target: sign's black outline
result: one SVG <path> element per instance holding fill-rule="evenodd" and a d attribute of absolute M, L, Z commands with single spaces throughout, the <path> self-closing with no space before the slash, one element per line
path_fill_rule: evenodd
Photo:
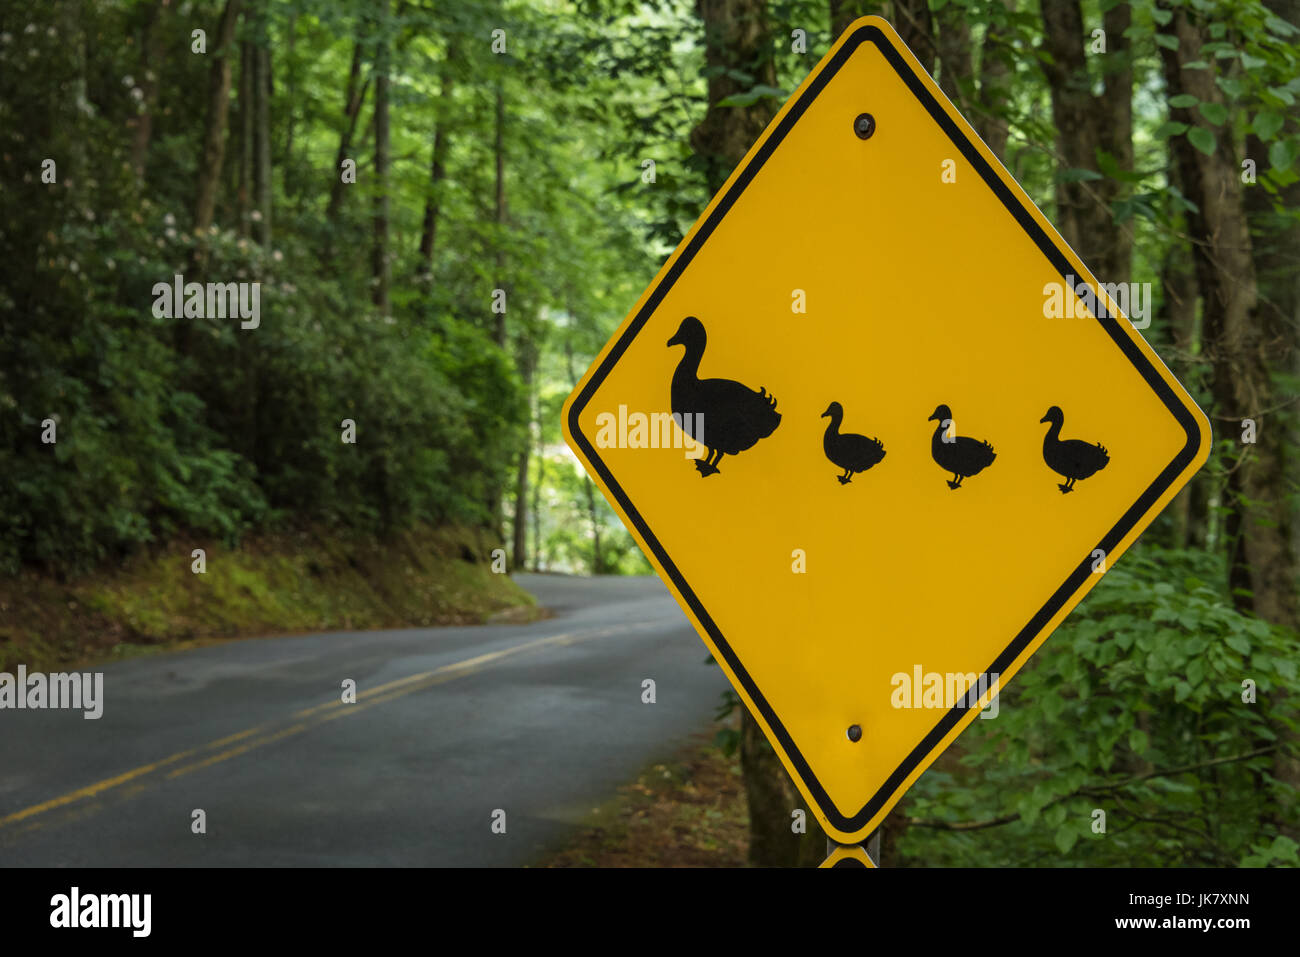
<path fill-rule="evenodd" d="M 949 710 L 903 761 L 859 812 L 847 817 L 839 812 L 785 729 L 702 604 L 579 427 L 579 417 L 601 383 L 692 259 L 783 139 L 830 80 L 861 43 L 872 41 L 953 143 L 1065 279 L 1075 274 L 1067 258 L 965 135 L 879 27 L 867 23 L 851 35 L 780 120 L 692 238 L 569 408 L 570 434 L 652 550 L 765 719 L 831 825 L 845 833 L 860 830 L 900 788 L 908 776 L 959 722 L 968 708 L 960 705 Z M 1200 447 L 1201 433 L 1192 411 L 1180 402 L 1172 389 L 1099 299 L 1096 304 L 1097 319 L 1187 433 L 1187 444 L 1097 545 L 1108 555 L 1194 459 Z M 1001 675 L 1092 574 L 1093 557 L 1090 552 L 1066 581 L 984 672 Z"/>

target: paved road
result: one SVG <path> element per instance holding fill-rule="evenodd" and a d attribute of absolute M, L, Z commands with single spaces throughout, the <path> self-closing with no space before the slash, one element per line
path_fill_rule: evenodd
<path fill-rule="evenodd" d="M 0 866 L 176 866 L 523 865 L 534 861 L 648 762 L 667 755 L 692 733 L 706 727 L 726 682 L 718 668 L 703 664 L 707 652 L 659 580 L 517 576 L 557 617 L 532 624 L 328 634 L 242 641 L 104 666 L 104 714 L 97 722 L 68 711 L 0 711 Z M 656 679 L 657 704 L 641 703 L 641 682 Z M 341 703 L 341 682 L 356 680 L 357 703 Z M 205 811 L 207 834 L 192 834 L 192 810 Z M 505 809 L 506 834 L 491 833 L 493 810 Z"/>

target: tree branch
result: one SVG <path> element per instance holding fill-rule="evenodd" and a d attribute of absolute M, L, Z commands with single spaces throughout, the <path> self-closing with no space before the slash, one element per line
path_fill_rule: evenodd
<path fill-rule="evenodd" d="M 1169 769 L 1155 770 L 1113 783 L 1090 787 L 1082 787 L 1070 793 L 1059 796 L 1046 804 L 1039 810 L 1044 810 L 1064 801 L 1077 797 L 1098 795 L 1116 791 L 1155 777 L 1167 777 L 1258 757 L 1277 750 L 1278 745 L 1270 745 L 1250 752 Z M 957 822 L 911 819 L 906 820 L 909 826 L 954 831 L 971 831 L 1004 825 L 1018 820 L 1022 817 L 1019 812 L 986 820 L 969 822 Z"/>

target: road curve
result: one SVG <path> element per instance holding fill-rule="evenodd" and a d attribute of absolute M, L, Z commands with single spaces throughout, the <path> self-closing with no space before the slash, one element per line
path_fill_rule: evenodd
<path fill-rule="evenodd" d="M 529 624 L 338 633 L 236 641 L 104 666 L 104 711 L 97 721 L 72 711 L 0 710 L 0 866 L 516 866 L 532 863 L 649 761 L 666 756 L 690 734 L 707 726 L 726 681 L 658 579 L 516 575 L 556 617 Z M 642 704 L 642 680 L 656 680 L 656 703 Z M 344 679 L 356 681 L 356 704 L 340 701 Z M 505 834 L 493 833 L 496 810 L 505 811 Z M 203 810 L 207 833 L 194 833 L 195 810 Z"/>

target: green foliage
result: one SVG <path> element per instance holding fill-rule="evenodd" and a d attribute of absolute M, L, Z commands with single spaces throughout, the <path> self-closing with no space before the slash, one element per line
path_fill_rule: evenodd
<path fill-rule="evenodd" d="M 1282 749 L 1293 747 L 1297 721 L 1285 698 L 1295 684 L 1300 637 L 1238 612 L 1217 582 L 1224 580 L 1221 563 L 1201 552 L 1167 550 L 1147 544 L 1124 556 L 1000 697 L 997 718 L 977 719 L 958 742 L 961 758 L 928 771 L 910 794 L 907 816 L 926 825 L 909 828 L 904 850 L 909 858 L 927 865 L 1228 866 L 1293 862 L 1296 848 L 1279 830 L 1296 824 L 1295 791 L 1272 774 Z M 1096 810 L 1105 811 L 1105 833 L 1093 832 Z"/>

